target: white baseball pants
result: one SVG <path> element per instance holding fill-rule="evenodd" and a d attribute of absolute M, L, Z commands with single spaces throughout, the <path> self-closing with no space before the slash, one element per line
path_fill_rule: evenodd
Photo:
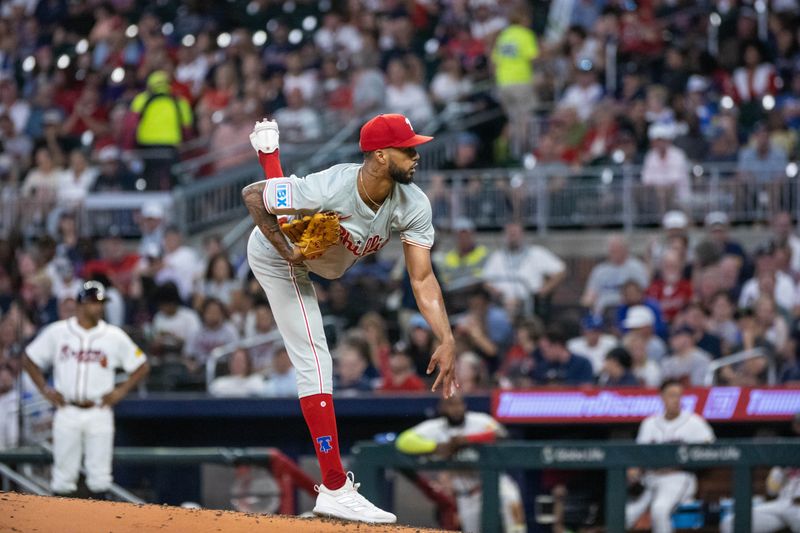
<path fill-rule="evenodd" d="M 800 533 L 800 505 L 795 505 L 791 500 L 784 498 L 756 505 L 752 507 L 751 530 L 754 533 L 773 533 L 788 527 L 794 533 Z M 732 514 L 726 517 L 720 524 L 720 529 L 721 533 L 730 533 L 734 531 L 734 527 L 735 516 Z"/>
<path fill-rule="evenodd" d="M 499 491 L 503 532 L 508 533 L 526 533 L 527 527 L 524 521 L 520 523 L 516 520 L 514 506 L 523 506 L 520 489 L 514 479 L 506 474 L 501 474 L 499 478 Z M 457 510 L 463 533 L 480 533 L 481 529 L 482 503 L 482 492 L 478 491 L 473 494 L 456 497 Z"/>
<path fill-rule="evenodd" d="M 68 405 L 57 409 L 53 421 L 53 455 L 54 461 L 52 470 L 51 489 L 56 493 L 62 494 L 76 491 L 82 458 L 86 471 L 86 484 L 91 492 L 103 492 L 108 490 L 112 482 L 112 468 L 114 427 L 113 410 L 107 407 L 80 408 Z"/>
<path fill-rule="evenodd" d="M 626 505 L 626 528 L 630 529 L 649 507 L 653 533 L 669 533 L 673 532 L 671 517 L 673 511 L 678 504 L 689 500 L 695 495 L 697 488 L 696 475 L 686 472 L 677 471 L 665 473 L 647 473 L 643 480 L 645 490 L 640 497 Z"/>
<path fill-rule="evenodd" d="M 257 234 L 260 230 L 256 227 L 249 238 L 247 249 L 249 265 L 268 298 L 277 325 L 291 361 L 296 371 L 298 394 L 300 398 L 316 394 L 332 394 L 332 359 L 328 347 L 316 294 L 306 267 L 293 265 L 284 260 L 264 237 Z"/>

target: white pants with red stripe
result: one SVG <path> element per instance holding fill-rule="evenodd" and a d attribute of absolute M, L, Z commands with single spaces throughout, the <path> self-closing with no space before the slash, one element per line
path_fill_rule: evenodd
<path fill-rule="evenodd" d="M 103 492 L 108 490 L 112 482 L 112 465 L 114 430 L 113 410 L 107 407 L 80 408 L 69 405 L 57 409 L 53 421 L 53 460 L 51 488 L 54 492 L 61 494 L 77 491 L 77 484 L 82 458 L 86 471 L 86 484 L 91 492 Z"/>
<path fill-rule="evenodd" d="M 628 502 L 626 506 L 626 527 L 631 528 L 646 510 L 650 509 L 652 528 L 653 533 L 669 533 L 673 531 L 671 515 L 676 506 L 693 498 L 697 489 L 697 480 L 694 474 L 681 471 L 674 471 L 665 473 L 647 472 L 643 478 L 644 492 L 635 500 Z"/>
<path fill-rule="evenodd" d="M 296 371 L 298 396 L 302 397 L 323 393 L 332 394 L 332 361 L 324 331 L 322 318 L 314 288 L 305 267 L 292 265 L 282 258 L 266 239 L 256 233 L 261 231 L 256 227 L 249 237 L 247 249 L 249 265 L 268 298 L 276 322 L 291 361 Z"/>

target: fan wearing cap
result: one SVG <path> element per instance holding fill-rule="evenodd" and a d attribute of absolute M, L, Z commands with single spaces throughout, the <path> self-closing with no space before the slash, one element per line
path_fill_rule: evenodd
<path fill-rule="evenodd" d="M 704 385 L 705 376 L 711 361 L 709 354 L 695 345 L 695 331 L 691 326 L 683 325 L 674 329 L 669 340 L 671 351 L 670 356 L 662 360 L 663 378 L 668 379 L 678 379 L 688 385 L 700 386 Z"/>
<path fill-rule="evenodd" d="M 658 198 L 660 212 L 664 212 L 676 203 L 683 203 L 687 201 L 691 194 L 689 172 L 690 168 L 689 161 L 684 151 L 672 143 L 677 133 L 676 128 L 672 123 L 653 123 L 648 130 L 648 137 L 652 146 L 645 155 L 642 171 L 642 183 L 654 188 Z"/>
<path fill-rule="evenodd" d="M 53 421 L 53 463 L 51 487 L 56 494 L 71 495 L 77 491 L 77 482 L 82 460 L 86 468 L 86 483 L 93 497 L 101 498 L 111 485 L 114 428 L 112 408 L 148 374 L 149 366 L 143 352 L 121 329 L 102 320 L 106 298 L 106 288 L 98 281 L 85 282 L 77 295 L 77 316 L 55 322 L 43 329 L 25 349 L 23 365 L 40 392 L 56 409 Z M 125 381 L 115 386 L 115 372 L 119 367 L 129 375 Z M 49 385 L 43 373 L 51 366 L 53 370 L 53 386 Z"/>
<path fill-rule="evenodd" d="M 433 272 L 430 252 L 434 236 L 431 207 L 428 197 L 412 182 L 420 156 L 415 147 L 433 139 L 415 133 L 408 118 L 397 114 L 382 114 L 371 119 L 361 128 L 359 144 L 364 154 L 363 163 L 339 164 L 305 177 L 283 177 L 278 156 L 279 134 L 277 122 L 266 120 L 256 123 L 251 139 L 267 179 L 247 186 L 242 192 L 244 202 L 256 225 L 248 241 L 248 260 L 252 271 L 264 290 L 275 313 L 275 320 L 296 371 L 300 404 L 314 444 L 323 477 L 314 512 L 354 521 L 385 523 L 396 522 L 395 516 L 377 508 L 359 494 L 351 475 L 346 476 L 342 467 L 332 396 L 332 361 L 325 335 L 316 294 L 309 276 L 311 272 L 328 279 L 338 279 L 361 258 L 377 252 L 387 244 L 393 231 L 399 231 L 413 292 L 420 310 L 440 344 L 431 357 L 428 373 L 440 368 L 433 389 L 441 387 L 445 396 L 454 394 L 456 386 L 454 374 L 454 343 L 439 284 Z M 283 235 L 277 217 L 310 215 L 319 212 L 335 212 L 340 219 L 339 242 L 311 261 Z M 358 505 L 344 505 L 350 501 Z"/>

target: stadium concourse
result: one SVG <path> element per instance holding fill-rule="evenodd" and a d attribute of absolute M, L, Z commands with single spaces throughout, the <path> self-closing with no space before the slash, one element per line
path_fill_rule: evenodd
<path fill-rule="evenodd" d="M 0 530 L 9 532 L 72 533 L 84 533 L 88 531 L 109 531 L 115 533 L 134 533 L 165 528 L 170 531 L 190 531 L 194 533 L 250 533 L 258 531 L 304 533 L 332 533 L 345 532 L 373 533 L 433 532 L 437 530 L 414 527 L 349 523 L 331 519 L 259 515 L 210 510 L 204 510 L 152 505 L 140 505 L 61 498 L 50 498 L 12 493 L 1 493 L 0 498 Z"/>

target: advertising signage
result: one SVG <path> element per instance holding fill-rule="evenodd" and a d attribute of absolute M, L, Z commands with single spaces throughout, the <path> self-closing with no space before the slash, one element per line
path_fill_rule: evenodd
<path fill-rule="evenodd" d="M 649 415 L 659 412 L 662 407 L 658 390 L 641 388 L 593 389 L 559 389 L 520 390 L 498 390 L 494 392 L 492 400 L 493 415 L 500 421 L 506 423 L 615 423 L 638 422 Z M 693 411 L 712 422 L 785 421 L 800 411 L 800 388 L 773 388 L 711 387 L 687 389 L 682 399 L 683 409 Z"/>

